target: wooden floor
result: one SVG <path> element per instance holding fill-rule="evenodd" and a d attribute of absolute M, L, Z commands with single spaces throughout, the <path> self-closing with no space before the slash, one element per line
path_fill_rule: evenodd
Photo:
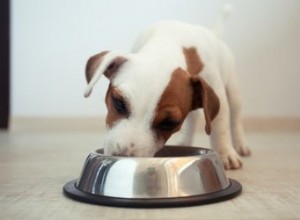
<path fill-rule="evenodd" d="M 133 209 L 106 207 L 86 204 L 71 200 L 63 195 L 62 188 L 65 183 L 78 177 L 85 159 L 88 153 L 99 147 L 103 136 L 102 128 L 95 126 L 99 122 L 95 121 L 89 124 L 78 121 L 39 121 L 32 124 L 30 120 L 15 123 L 10 132 L 0 131 L 0 220 L 27 219 L 120 219 L 124 220 L 131 219 L 141 220 L 170 219 L 275 219 L 300 219 L 300 131 L 293 131 L 252 131 L 247 133 L 247 138 L 253 152 L 252 156 L 244 159 L 244 167 L 240 170 L 226 172 L 228 176 L 241 182 L 243 186 L 243 193 L 236 198 L 228 201 L 208 205 L 180 208 L 146 209 Z M 207 146 L 207 139 L 199 135 L 194 142 L 199 146 Z"/>

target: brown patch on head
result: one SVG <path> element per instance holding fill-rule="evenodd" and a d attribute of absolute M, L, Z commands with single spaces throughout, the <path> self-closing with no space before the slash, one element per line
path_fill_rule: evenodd
<path fill-rule="evenodd" d="M 200 58 L 196 49 L 197 48 L 191 47 L 189 48 L 183 48 L 183 51 L 185 58 L 187 66 L 187 70 L 190 74 L 191 75 L 197 75 L 202 70 L 204 65 L 203 64 Z"/>
<path fill-rule="evenodd" d="M 128 103 L 127 103 L 125 98 L 120 90 L 114 87 L 110 84 L 109 85 L 108 91 L 107 91 L 105 100 L 108 112 L 106 118 L 106 123 L 109 128 L 112 128 L 116 122 L 122 119 L 127 118 L 128 118 L 130 113 Z"/>
<path fill-rule="evenodd" d="M 190 111 L 195 110 L 203 107 L 206 123 L 205 129 L 207 134 L 211 134 L 211 121 L 215 118 L 219 111 L 220 105 L 219 99 L 213 90 L 201 77 L 195 76 L 189 76 L 187 72 L 180 68 L 177 68 L 173 73 L 170 81 L 167 87 L 163 93 L 157 107 L 153 122 L 152 127 L 157 137 L 157 140 L 165 142 L 168 140 L 171 135 L 179 130 L 183 122 Z"/>
<path fill-rule="evenodd" d="M 89 84 L 90 81 L 99 67 L 102 61 L 105 56 L 109 51 L 104 51 L 91 57 L 89 59 L 86 66 L 86 79 Z M 127 59 L 123 57 L 119 56 L 113 59 L 103 73 L 107 78 L 111 79 L 114 75 L 119 69 L 122 64 L 127 61 Z"/>
<path fill-rule="evenodd" d="M 172 134 L 179 130 L 184 120 L 187 115 L 191 110 L 192 106 L 192 99 L 193 93 L 192 88 L 190 82 L 190 77 L 182 68 L 177 68 L 173 73 L 170 81 L 167 87 L 163 93 L 159 102 L 156 109 L 156 114 L 154 117 L 153 124 L 152 126 L 156 134 L 158 140 L 162 140 L 165 143 Z"/>

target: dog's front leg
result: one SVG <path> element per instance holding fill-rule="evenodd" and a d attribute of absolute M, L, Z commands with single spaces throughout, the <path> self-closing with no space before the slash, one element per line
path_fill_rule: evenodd
<path fill-rule="evenodd" d="M 225 91 L 219 91 L 217 93 L 220 100 L 220 109 L 217 117 L 213 120 L 212 125 L 212 131 L 210 136 L 212 148 L 216 150 L 220 157 L 223 162 L 225 169 L 237 169 L 242 166 L 242 162 L 240 157 L 233 147 L 231 139 L 230 124 L 230 115 L 229 108 Z"/>

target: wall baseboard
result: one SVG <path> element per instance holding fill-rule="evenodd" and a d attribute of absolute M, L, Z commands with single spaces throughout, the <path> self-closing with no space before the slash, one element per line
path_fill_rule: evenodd
<path fill-rule="evenodd" d="M 300 132 L 300 117 L 280 117 L 260 118 L 256 117 L 258 118 L 252 117 L 254 118 L 244 118 L 243 120 L 244 126 L 246 131 L 279 131 L 296 132 Z"/>
<path fill-rule="evenodd" d="M 59 117 L 55 118 L 49 117 L 42 118 L 34 117 L 16 117 L 11 119 L 11 131 L 83 131 L 87 131 L 100 132 L 106 129 L 105 123 L 105 119 L 102 117 L 78 117 L 74 118 L 64 117 Z M 252 118 L 245 118 L 243 119 L 245 131 L 248 132 L 300 132 L 300 117 L 291 118 L 285 117 L 263 118 L 254 117 Z M 203 118 L 198 122 L 198 129 L 203 131 L 204 123 Z"/>

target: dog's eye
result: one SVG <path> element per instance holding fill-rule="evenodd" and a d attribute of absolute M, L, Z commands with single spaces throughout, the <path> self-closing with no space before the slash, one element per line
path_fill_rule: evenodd
<path fill-rule="evenodd" d="M 125 115 L 129 115 L 127 114 L 129 113 L 127 108 L 126 106 L 126 102 L 121 98 L 117 98 L 113 96 L 112 97 L 112 101 L 113 105 L 119 114 Z"/>
<path fill-rule="evenodd" d="M 166 118 L 168 119 L 163 120 L 162 122 L 158 124 L 157 128 L 163 131 L 170 131 L 174 129 L 178 126 L 180 125 L 180 121 L 179 121 L 172 119 Z"/>

